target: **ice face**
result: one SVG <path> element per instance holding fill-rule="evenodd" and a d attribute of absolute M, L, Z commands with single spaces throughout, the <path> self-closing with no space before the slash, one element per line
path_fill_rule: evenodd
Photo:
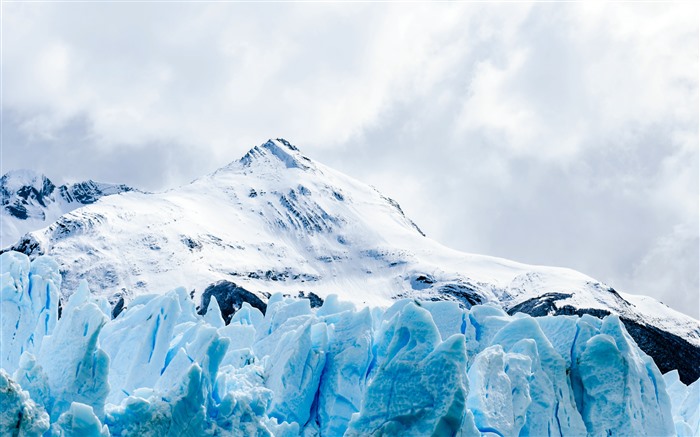
<path fill-rule="evenodd" d="M 343 311 L 338 307 L 339 312 L 325 316 L 323 320 L 329 327 L 328 331 L 329 343 L 323 375 L 319 386 L 318 411 L 321 435 L 342 435 L 347 428 L 348 422 L 352 414 L 359 411 L 363 397 L 367 372 L 372 358 L 372 318 L 368 308 L 358 312 L 353 308 Z M 332 299 L 324 313 L 330 313 L 334 304 Z"/>
<path fill-rule="evenodd" d="M 2 339 L 0 350 L 0 435 L 107 435 L 254 435 L 258 436 L 415 435 L 655 435 L 698 435 L 700 383 L 685 386 L 674 372 L 662 376 L 652 360 L 637 347 L 616 315 L 605 318 L 556 316 L 537 319 L 521 314 L 509 316 L 498 308 L 478 305 L 464 310 L 455 303 L 402 300 L 387 308 L 362 308 L 329 297 L 320 308 L 312 309 L 308 300 L 272 295 L 265 314 L 245 303 L 225 326 L 215 298 L 209 302 L 209 312 L 201 317 L 184 289 L 133 299 L 118 317 L 110 320 L 108 308 L 82 284 L 64 305 L 61 319 L 57 318 L 58 265 L 46 257 L 30 262 L 25 256 L 9 252 L 1 255 Z"/>
<path fill-rule="evenodd" d="M 109 357 L 97 344 L 100 331 L 108 319 L 95 303 L 85 301 L 79 304 L 73 302 L 77 294 L 69 300 L 68 311 L 58 322 L 55 329 L 50 336 L 45 337 L 37 357 L 47 381 L 51 402 L 50 413 L 52 421 L 69 408 L 72 402 L 81 402 L 93 408 L 98 416 L 102 416 L 104 412 L 104 404 L 109 392 L 107 379 L 109 370 Z"/>
<path fill-rule="evenodd" d="M 135 389 L 141 387 L 152 387 L 160 376 L 164 368 L 171 341 L 174 336 L 175 325 L 182 309 L 177 295 L 172 293 L 151 300 L 146 303 L 129 308 L 129 312 L 114 320 L 106 326 L 100 337 L 100 343 L 110 358 L 111 364 L 109 375 L 110 386 L 120 390 L 110 390 L 109 402 L 116 404 Z"/>
<path fill-rule="evenodd" d="M 369 435 L 375 433 L 379 435 L 456 435 L 464 422 L 465 404 L 468 387 L 466 379 L 466 351 L 464 337 L 457 333 L 443 342 L 429 312 L 413 303 L 409 303 L 399 312 L 383 323 L 386 331 L 381 335 L 376 354 L 371 362 L 369 372 L 372 376 L 368 380 L 360 411 L 351 419 L 346 435 Z"/>
<path fill-rule="evenodd" d="M 14 252 L 8 252 L 1 255 L 0 266 L 1 283 L 0 288 L 0 331 L 1 347 L 0 366 L 10 373 L 15 371 L 19 363 L 20 355 L 25 351 L 33 353 L 40 349 L 44 337 L 53 330 L 58 318 L 58 304 L 61 279 L 56 262 L 48 257 L 39 257 L 30 264 L 29 260 L 25 255 Z"/>
<path fill-rule="evenodd" d="M 518 342 L 527 339 L 533 340 L 536 347 L 539 364 L 543 372 L 542 377 L 539 382 L 545 384 L 544 390 L 553 394 L 548 400 L 553 406 L 554 412 L 548 416 L 549 420 L 546 427 L 549 431 L 549 435 L 581 435 L 586 433 L 586 428 L 579 412 L 577 411 L 575 401 L 567 374 L 566 360 L 555 350 L 550 341 L 546 336 L 535 319 L 530 317 L 521 317 L 509 322 L 495 334 L 491 344 L 499 344 L 506 350 L 510 351 Z M 551 386 L 545 383 L 549 379 Z"/>
<path fill-rule="evenodd" d="M 599 334 L 588 339 L 584 350 L 579 357 L 579 365 L 577 370 L 583 386 L 583 416 L 589 431 L 595 434 L 613 434 L 629 433 L 635 435 L 675 435 L 671 412 L 671 402 L 666 390 L 664 379 L 650 358 L 638 349 L 616 316 L 610 316 L 603 321 Z"/>
<path fill-rule="evenodd" d="M 677 433 L 680 436 L 694 436 L 700 434 L 700 407 L 700 385 L 699 380 L 688 386 L 687 386 L 680 381 L 678 371 L 674 370 L 663 375 L 668 390 L 667 391 L 671 400 L 673 416 Z"/>

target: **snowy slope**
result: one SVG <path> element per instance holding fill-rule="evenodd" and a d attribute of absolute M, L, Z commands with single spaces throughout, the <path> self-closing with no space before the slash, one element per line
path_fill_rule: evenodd
<path fill-rule="evenodd" d="M 24 234 L 44 227 L 58 219 L 61 215 L 87 204 L 92 204 L 102 197 L 132 190 L 129 186 L 101 183 L 90 180 L 82 182 L 57 186 L 44 175 L 28 170 L 16 170 L 7 173 L 0 178 L 0 199 L 2 206 L 0 213 L 0 249 L 14 243 Z"/>
<path fill-rule="evenodd" d="M 194 304 L 182 288 L 160 295 L 141 295 L 113 320 L 106 299 L 91 294 L 84 282 L 65 304 L 58 320 L 58 292 L 61 280 L 56 261 L 42 256 L 30 263 L 27 256 L 11 252 L 0 255 L 0 295 L 3 327 L 0 338 L 0 435 L 50 435 L 83 436 L 133 435 L 144 436 L 206 435 L 257 436 L 483 436 L 588 436 L 611 435 L 658 436 L 698 435 L 700 380 L 687 387 L 673 371 L 663 376 L 651 358 L 638 348 L 617 316 L 593 317 L 507 315 L 503 310 L 483 304 L 464 309 L 455 302 L 419 302 L 402 298 L 387 308 L 360 308 L 331 296 L 319 307 L 312 310 L 309 300 L 272 295 L 264 314 L 245 303 L 226 326 L 214 298 L 203 317 L 196 313 Z"/>
<path fill-rule="evenodd" d="M 569 269 L 526 265 L 503 259 L 459 252 L 448 248 L 424 236 L 418 227 L 404 215 L 397 203 L 364 184 L 312 160 L 284 140 L 272 140 L 253 149 L 241 159 L 184 187 L 157 194 L 130 192 L 104 198 L 99 202 L 67 213 L 46 228 L 33 232 L 13 247 L 33 256 L 50 253 L 59 262 L 63 276 L 63 293 L 68 294 L 85 278 L 94 292 L 116 302 L 121 295 L 127 302 L 144 293 L 164 293 L 181 285 L 192 291 L 196 303 L 208 285 L 227 280 L 265 300 L 275 291 L 293 295 L 313 293 L 321 298 L 334 294 L 359 305 L 388 306 L 398 297 L 456 301 L 465 306 L 493 301 L 512 313 L 520 311 L 539 316 L 551 314 L 618 314 L 626 324 L 641 327 L 636 339 L 656 359 L 669 340 L 686 353 L 683 359 L 693 364 L 700 356 L 700 323 L 650 298 L 640 299 L 623 295 L 587 276 Z M 698 366 L 676 362 L 673 354 L 660 365 L 663 371 L 678 367 L 685 381 L 697 380 Z M 644 337 L 660 331 L 650 340 Z"/>

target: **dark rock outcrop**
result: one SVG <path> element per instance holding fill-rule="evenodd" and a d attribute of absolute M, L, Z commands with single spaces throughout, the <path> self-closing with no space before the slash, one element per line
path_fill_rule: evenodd
<path fill-rule="evenodd" d="M 267 305 L 258 296 L 230 281 L 223 280 L 208 286 L 203 293 L 200 308 L 198 312 L 201 315 L 205 315 L 212 296 L 216 298 L 220 308 L 222 317 L 225 323 L 229 323 L 234 313 L 241 308 L 245 301 L 253 307 L 258 309 L 265 315 Z"/>
<path fill-rule="evenodd" d="M 304 298 L 309 300 L 311 308 L 317 308 L 322 306 L 324 302 L 324 301 L 321 297 L 316 294 L 312 292 L 305 293 L 301 290 L 298 295 L 299 298 Z"/>
<path fill-rule="evenodd" d="M 117 301 L 112 310 L 112 319 L 115 319 L 125 308 L 125 304 L 124 297 L 120 296 L 119 300 Z"/>

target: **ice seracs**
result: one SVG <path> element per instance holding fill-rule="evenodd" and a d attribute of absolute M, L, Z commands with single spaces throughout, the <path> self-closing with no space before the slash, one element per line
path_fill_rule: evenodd
<path fill-rule="evenodd" d="M 466 373 L 467 361 L 464 335 L 456 334 L 443 341 L 429 311 L 409 302 L 395 315 L 381 324 L 369 367 L 365 393 L 358 413 L 354 413 L 348 425 L 347 436 L 378 435 L 458 435 L 464 430 L 474 431 L 474 425 L 466 407 L 468 388 Z"/>
<path fill-rule="evenodd" d="M 40 258 L 31 263 L 27 257 L 17 252 L 9 252 L 1 256 L 0 273 L 2 280 L 0 287 L 0 336 L 2 352 L 0 359 L 0 366 L 8 372 L 14 372 L 19 364 L 21 354 L 26 350 L 39 350 L 44 339 L 53 329 L 58 319 L 59 292 L 61 284 L 61 276 L 56 262 L 49 258 Z"/>
<path fill-rule="evenodd" d="M 687 386 L 681 382 L 677 371 L 671 371 L 663 375 L 664 377 L 672 403 L 672 410 L 676 428 L 678 435 L 689 436 L 700 434 L 700 408 L 697 407 L 700 403 L 700 379 L 689 386 Z"/>
<path fill-rule="evenodd" d="M 42 311 L 54 309 L 51 294 L 38 291 L 57 287 L 60 277 L 57 264 L 42 256 L 30 263 L 24 254 L 0 254 L 0 265 L 7 266 L 2 275 L 3 341 L 0 350 L 0 435 L 49 431 L 54 435 L 349 435 L 569 435 L 698 435 L 698 382 L 686 387 L 675 372 L 662 376 L 652 359 L 639 349 L 618 317 L 564 316 L 533 318 L 522 313 L 511 316 L 495 306 L 460 307 L 456 302 L 425 302 L 403 299 L 388 307 L 359 308 L 330 295 L 319 308 L 312 308 L 309 300 L 273 294 L 264 313 L 244 302 L 226 326 L 218 314 L 199 315 L 188 293 L 181 288 L 161 295 L 141 295 L 113 320 L 105 311 L 103 300 L 82 287 L 71 296 L 58 321 L 43 330 Z M 7 343 L 8 338 L 34 338 L 33 342 Z M 207 307 L 214 312 L 218 304 L 214 297 Z"/>

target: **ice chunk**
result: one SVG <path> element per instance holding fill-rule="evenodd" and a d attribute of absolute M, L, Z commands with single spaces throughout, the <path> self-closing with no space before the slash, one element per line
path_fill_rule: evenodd
<path fill-rule="evenodd" d="M 260 327 L 264 320 L 264 316 L 260 310 L 251 306 L 248 302 L 244 302 L 239 310 L 235 312 L 231 319 L 230 324 L 242 324 L 254 326 L 257 330 Z"/>
<path fill-rule="evenodd" d="M 278 348 L 281 339 L 288 338 L 289 332 L 294 331 L 306 323 L 313 318 L 311 315 L 294 317 L 285 321 L 281 329 L 278 329 L 271 333 L 262 335 L 260 330 L 256 330 L 256 340 L 253 346 L 253 350 L 257 358 L 262 359 L 266 357 L 272 356 Z"/>
<path fill-rule="evenodd" d="M 273 354 L 274 358 L 267 361 L 265 385 L 274 393 L 269 413 L 270 417 L 276 418 L 281 422 L 296 422 L 300 424 L 306 424 L 311 415 L 311 407 L 320 383 L 321 376 L 325 362 L 325 352 L 327 345 L 326 325 L 322 323 L 314 323 L 314 319 L 308 319 L 304 324 L 297 328 L 286 332 L 280 339 L 277 348 Z"/>
<path fill-rule="evenodd" d="M 675 424 L 676 431 L 679 436 L 694 436 L 700 433 L 699 425 L 700 417 L 700 384 L 699 380 L 688 386 L 681 382 L 678 371 L 674 370 L 663 375 L 672 405 L 672 412 Z"/>
<path fill-rule="evenodd" d="M 535 319 L 538 323 L 542 331 L 546 336 L 550 343 L 561 357 L 565 360 L 566 368 L 570 368 L 572 364 L 571 356 L 571 352 L 576 335 L 577 329 L 577 322 L 579 318 L 575 316 L 546 316 L 544 317 L 538 317 Z"/>
<path fill-rule="evenodd" d="M 479 305 L 472 307 L 469 311 L 469 319 L 475 330 L 475 340 L 478 342 L 480 351 L 489 346 L 493 337 L 501 328 L 509 323 L 511 319 L 503 310 L 494 306 L 486 305 Z"/>
<path fill-rule="evenodd" d="M 53 402 L 50 391 L 48 379 L 41 366 L 30 352 L 24 352 L 21 357 L 19 366 L 13 376 L 14 380 L 18 383 L 30 394 L 31 398 L 40 404 L 50 408 Z"/>
<path fill-rule="evenodd" d="M 596 434 L 609 432 L 616 433 L 629 433 L 640 436 L 649 435 L 654 436 L 673 435 L 675 431 L 671 409 L 671 402 L 666 390 L 663 378 L 651 359 L 639 349 L 624 328 L 619 318 L 615 315 L 604 318 L 599 334 L 586 341 L 585 350 L 581 353 L 578 368 L 584 390 L 583 403 L 583 415 L 589 432 Z"/>
<path fill-rule="evenodd" d="M 263 368 L 255 364 L 251 364 L 242 368 L 222 367 L 212 398 L 218 403 L 215 413 L 218 426 L 224 429 L 245 435 L 265 436 L 270 434 L 271 425 L 266 413 L 269 409 L 272 397 L 272 392 L 264 387 Z"/>
<path fill-rule="evenodd" d="M 662 436 L 675 434 L 675 426 L 672 419 L 671 403 L 665 389 L 665 384 L 658 370 L 649 357 L 638 349 L 623 327 L 617 315 L 604 318 L 599 334 L 592 337 L 586 342 L 585 348 L 579 357 L 578 372 L 584 390 L 582 412 L 589 433 L 596 435 L 603 434 L 629 434 L 641 436 Z"/>
<path fill-rule="evenodd" d="M 464 336 L 455 335 L 443 342 L 429 312 L 409 302 L 390 320 L 395 320 L 395 326 L 379 339 L 389 344 L 377 349 L 382 352 L 375 358 L 378 369 L 367 385 L 360 411 L 351 418 L 346 436 L 375 434 L 402 435 L 454 435 L 461 430 L 466 416 L 465 403 L 468 387 L 465 371 L 466 367 L 466 354 Z"/>
<path fill-rule="evenodd" d="M 267 421 L 267 425 L 272 432 L 275 437 L 296 437 L 301 435 L 300 431 L 300 427 L 298 423 L 279 422 L 274 416 Z"/>
<path fill-rule="evenodd" d="M 219 367 L 224 358 L 229 344 L 229 340 L 220 336 L 215 328 L 210 326 L 198 324 L 192 327 L 175 341 L 171 342 L 171 348 L 168 353 L 168 357 L 172 356 L 172 351 L 177 351 L 176 359 L 171 361 L 167 360 L 160 377 L 154 386 L 155 390 L 166 390 L 171 387 L 173 381 L 181 381 L 193 362 L 199 365 L 203 370 L 203 381 L 206 385 L 205 389 L 209 390 L 216 380 Z"/>
<path fill-rule="evenodd" d="M 225 326 L 224 320 L 221 315 L 221 311 L 217 300 L 215 296 L 212 296 L 210 300 L 209 305 L 207 311 L 203 317 L 206 322 L 214 327 L 219 328 Z"/>
<path fill-rule="evenodd" d="M 49 412 L 53 420 L 70 407 L 71 402 L 75 401 L 90 405 L 98 416 L 102 416 L 105 400 L 109 392 L 107 378 L 109 367 L 109 358 L 105 352 L 98 347 L 98 337 L 108 318 L 93 302 L 86 302 L 79 293 L 70 298 L 67 306 L 69 310 L 58 322 L 52 334 L 44 339 L 38 359 L 46 376 L 53 403 Z"/>
<path fill-rule="evenodd" d="M 528 357 L 530 361 L 530 373 L 528 388 L 516 385 L 513 393 L 514 397 L 514 422 L 519 424 L 518 417 L 518 392 L 522 392 L 522 401 L 526 400 L 526 391 L 529 391 L 530 402 L 527 406 L 526 419 L 520 431 L 520 435 L 531 435 L 535 436 L 557 434 L 554 430 L 558 430 L 556 408 L 558 404 L 552 381 L 548 375 L 543 369 L 540 361 L 537 344 L 533 339 L 524 338 L 520 340 L 511 347 L 509 353 Z M 522 379 L 515 377 L 511 369 L 506 369 L 512 382 L 518 382 L 522 383 Z"/>
<path fill-rule="evenodd" d="M 285 299 L 281 294 L 277 293 L 270 298 L 265 315 L 264 319 L 258 331 L 259 338 L 268 335 L 272 333 L 289 319 L 301 316 L 311 317 L 311 312 L 310 301 L 307 299 Z"/>
<path fill-rule="evenodd" d="M 583 407 L 584 390 L 579 369 L 580 357 L 586 347 L 587 341 L 599 333 L 601 324 L 600 320 L 589 315 L 585 315 L 576 322 L 576 332 L 571 349 L 571 364 L 570 375 L 571 385 L 578 411 L 583 412 Z"/>
<path fill-rule="evenodd" d="M 627 372 L 627 364 L 623 356 L 618 349 L 613 338 L 607 335 L 596 335 L 587 342 L 585 351 L 581 354 L 581 361 L 579 365 L 579 372 L 585 390 L 582 415 L 592 435 L 606 435 L 621 434 L 624 429 L 632 435 L 643 435 L 643 430 L 630 428 L 630 422 L 619 420 L 625 416 L 625 376 Z"/>
<path fill-rule="evenodd" d="M 464 334 L 466 329 L 466 312 L 456 302 L 448 301 L 439 301 L 435 302 L 430 301 L 422 303 L 423 308 L 429 311 L 440 333 L 442 340 L 445 340 L 455 334 Z"/>
<path fill-rule="evenodd" d="M 0 369 L 0 435 L 6 436 L 40 436 L 49 429 L 49 417 L 42 407 L 38 405 L 31 399 L 26 391 L 23 391 L 19 384 L 13 381 L 7 373 L 2 369 Z"/>
<path fill-rule="evenodd" d="M 213 431 L 211 422 L 208 417 L 202 381 L 203 374 L 201 368 L 194 363 L 188 370 L 183 381 L 174 391 L 167 393 L 168 396 L 153 396 L 146 399 L 135 397 L 129 397 L 125 399 L 121 406 L 108 412 L 105 421 L 113 435 L 147 435 L 151 436 L 164 435 L 172 435 L 195 436 L 206 435 Z"/>
<path fill-rule="evenodd" d="M 504 370 L 508 377 L 511 385 L 513 422 L 513 429 L 514 435 L 519 435 L 520 431 L 526 422 L 528 409 L 531 402 L 530 389 L 530 382 L 533 376 L 532 371 L 532 359 L 528 356 L 515 353 L 508 353 L 506 357 Z"/>
<path fill-rule="evenodd" d="M 16 370 L 21 355 L 24 351 L 35 353 L 39 351 L 44 337 L 52 332 L 58 318 L 58 305 L 61 280 L 57 264 L 52 258 L 40 257 L 30 264 L 27 256 L 16 252 L 4 252 L 0 257 L 0 367 L 11 373 Z"/>
<path fill-rule="evenodd" d="M 230 343 L 230 350 L 237 350 L 246 348 L 251 349 L 255 341 L 256 330 L 253 326 L 245 324 L 237 324 L 231 323 L 223 327 L 218 330 L 219 334 L 229 339 Z"/>
<path fill-rule="evenodd" d="M 700 435 L 700 379 L 688 386 L 688 394 L 678 410 L 679 411 L 678 416 L 682 418 L 687 425 L 693 435 Z"/>
<path fill-rule="evenodd" d="M 479 430 L 484 433 L 493 432 L 502 436 L 518 436 L 515 424 L 513 405 L 513 395 L 510 379 L 505 372 L 505 354 L 500 344 L 485 349 L 477 355 L 468 373 L 470 391 L 467 400 L 467 407 L 474 412 L 474 420 Z"/>
<path fill-rule="evenodd" d="M 325 314 L 333 314 L 323 319 L 333 328 L 329 330 L 329 343 L 325 366 L 319 389 L 318 408 L 321 435 L 342 435 L 346 429 L 352 414 L 359 411 L 365 386 L 365 379 L 371 359 L 372 333 L 372 320 L 370 311 L 366 308 L 358 313 L 352 309 L 340 312 L 326 310 Z M 330 300 L 326 299 L 324 306 Z"/>
<path fill-rule="evenodd" d="M 77 402 L 73 402 L 68 410 L 62 414 L 57 421 L 52 427 L 52 434 L 57 436 L 66 437 L 110 437 L 109 430 L 106 425 L 102 425 L 100 421 L 90 406 Z"/>
<path fill-rule="evenodd" d="M 515 344 L 524 339 L 533 339 L 536 345 L 540 364 L 551 383 L 554 395 L 555 414 L 550 417 L 548 427 L 553 435 L 582 435 L 586 433 L 586 428 L 579 412 L 576 408 L 576 404 L 567 374 L 566 362 L 553 347 L 534 318 L 526 316 L 515 319 L 506 324 L 495 334 L 491 344 L 501 344 L 506 351 L 510 351 Z"/>
<path fill-rule="evenodd" d="M 109 356 L 112 362 L 109 374 L 109 383 L 112 388 L 109 395 L 108 402 L 116 404 L 135 388 L 154 385 L 160 376 L 166 364 L 166 355 L 170 348 L 174 327 L 183 311 L 178 296 L 173 293 L 157 297 L 144 304 L 138 304 L 125 311 L 124 315 L 114 320 L 105 327 L 100 336 L 101 346 Z"/>
<path fill-rule="evenodd" d="M 321 317 L 343 312 L 356 309 L 352 303 L 348 302 L 343 302 L 339 300 L 337 295 L 333 294 L 327 296 L 322 305 L 317 311 L 317 315 Z"/>

